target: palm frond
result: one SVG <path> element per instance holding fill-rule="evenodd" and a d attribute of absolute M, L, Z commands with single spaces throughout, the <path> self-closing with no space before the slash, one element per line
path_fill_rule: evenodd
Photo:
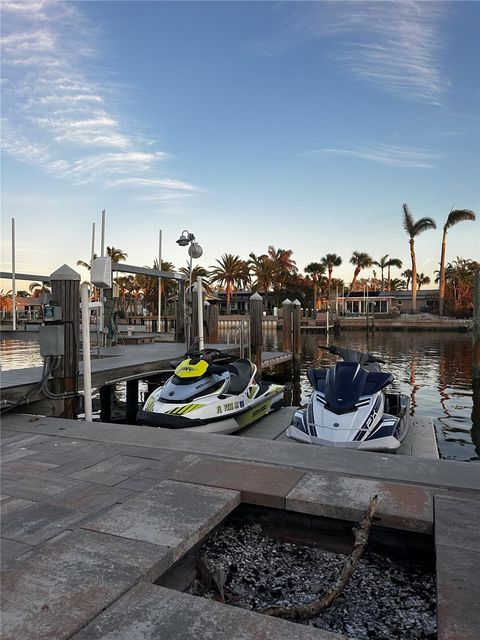
<path fill-rule="evenodd" d="M 408 207 L 408 205 L 404 203 L 403 206 L 403 225 L 406 232 L 413 238 L 413 231 L 415 223 L 411 212 Z"/>
<path fill-rule="evenodd" d="M 413 236 L 417 236 L 427 230 L 432 229 L 436 229 L 436 223 L 432 218 L 428 217 L 423 217 L 425 218 L 421 218 L 414 223 L 413 232 Z"/>
<path fill-rule="evenodd" d="M 462 221 L 470 220 L 473 221 L 476 219 L 476 214 L 472 211 L 468 209 L 464 209 L 460 210 L 454 210 L 450 212 L 446 222 L 443 229 L 447 230 L 451 227 Z"/>

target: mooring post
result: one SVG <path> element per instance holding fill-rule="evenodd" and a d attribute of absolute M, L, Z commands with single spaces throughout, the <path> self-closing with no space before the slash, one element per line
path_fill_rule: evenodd
<path fill-rule="evenodd" d="M 191 321 L 190 334 L 190 344 L 187 346 L 189 347 L 195 344 L 198 340 L 198 291 L 197 284 L 196 282 L 192 285 L 191 296 L 191 312 L 190 317 Z"/>
<path fill-rule="evenodd" d="M 134 379 L 132 380 L 127 380 L 126 387 L 126 420 L 127 424 L 136 424 L 136 417 L 138 409 L 138 403 L 139 379 Z"/>
<path fill-rule="evenodd" d="M 80 274 L 75 271 L 65 264 L 51 274 L 52 299 L 55 305 L 62 308 L 62 316 L 59 322 L 64 326 L 64 355 L 60 357 L 59 364 L 53 375 L 53 392 L 57 394 L 68 394 L 66 398 L 60 399 L 60 417 L 72 419 L 77 419 L 77 402 L 79 359 L 79 320 L 80 290 Z"/>
<path fill-rule="evenodd" d="M 292 352 L 292 303 L 288 298 L 282 302 L 282 308 L 283 324 L 282 335 L 282 348 L 284 352 Z"/>
<path fill-rule="evenodd" d="M 293 309 L 292 314 L 292 355 L 293 363 L 294 383 L 300 376 L 301 350 L 301 304 L 297 298 L 292 304 Z"/>
<path fill-rule="evenodd" d="M 257 292 L 249 298 L 250 320 L 250 337 L 251 355 L 257 367 L 259 374 L 262 369 L 263 332 L 262 330 L 263 302 L 262 298 Z"/>
<path fill-rule="evenodd" d="M 218 319 L 219 311 L 217 302 L 213 300 L 209 302 L 207 317 L 208 339 L 209 344 L 217 344 L 219 339 L 218 336 Z"/>
<path fill-rule="evenodd" d="M 103 385 L 100 389 L 100 401 L 101 405 L 100 416 L 100 420 L 103 422 L 111 422 L 111 413 L 112 393 L 112 389 L 111 385 Z"/>
<path fill-rule="evenodd" d="M 175 342 L 185 342 L 185 284 L 184 280 L 178 280 L 178 293 L 176 305 L 176 312 L 175 335 Z"/>

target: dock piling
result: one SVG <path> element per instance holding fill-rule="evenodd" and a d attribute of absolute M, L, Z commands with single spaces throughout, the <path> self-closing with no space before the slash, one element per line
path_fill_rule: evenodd
<path fill-rule="evenodd" d="M 69 394 L 64 398 L 59 398 L 60 416 L 64 418 L 74 419 L 77 417 L 76 396 L 78 385 L 79 357 L 79 313 L 80 291 L 80 275 L 65 264 L 51 274 L 52 299 L 56 306 L 62 307 L 62 317 L 61 322 L 64 327 L 64 354 L 61 358 L 59 365 L 55 370 L 53 381 L 53 393 L 58 394 Z"/>
<path fill-rule="evenodd" d="M 136 424 L 136 417 L 138 409 L 138 402 L 139 382 L 138 378 L 131 380 L 127 380 L 126 385 L 126 420 L 127 424 Z"/>
<path fill-rule="evenodd" d="M 262 368 L 263 333 L 262 329 L 263 303 L 262 297 L 257 292 L 251 296 L 249 301 L 250 317 L 250 336 L 251 356 L 255 363 L 259 372 L 261 372 Z"/>

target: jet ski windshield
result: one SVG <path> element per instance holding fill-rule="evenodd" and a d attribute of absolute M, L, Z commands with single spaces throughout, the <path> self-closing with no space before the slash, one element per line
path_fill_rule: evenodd
<path fill-rule="evenodd" d="M 393 382 L 393 378 L 392 374 L 385 372 L 368 371 L 355 362 L 338 362 L 328 370 L 325 380 L 324 391 L 325 395 L 325 399 L 329 408 L 336 413 L 341 413 L 351 411 L 360 400 L 361 397 L 370 396 L 376 393 Z"/>

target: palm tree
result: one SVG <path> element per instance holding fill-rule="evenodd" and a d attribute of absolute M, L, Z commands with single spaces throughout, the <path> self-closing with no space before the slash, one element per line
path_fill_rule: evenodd
<path fill-rule="evenodd" d="M 350 260 L 351 264 L 355 265 L 355 267 L 353 279 L 350 285 L 350 291 L 352 291 L 359 274 L 362 269 L 366 268 L 371 267 L 373 261 L 370 255 L 364 252 L 360 252 L 354 251 Z"/>
<path fill-rule="evenodd" d="M 46 282 L 42 281 L 41 283 L 37 282 L 32 282 L 29 286 L 29 292 L 36 298 L 40 297 L 43 294 L 52 292 L 50 286 Z"/>
<path fill-rule="evenodd" d="M 445 288 L 445 263 L 446 241 L 448 230 L 453 226 L 462 221 L 469 220 L 473 221 L 477 218 L 473 211 L 466 209 L 461 210 L 452 210 L 449 214 L 446 222 L 443 228 L 443 232 L 441 252 L 440 271 L 439 300 L 439 315 L 442 316 L 444 308 Z"/>
<path fill-rule="evenodd" d="M 212 289 L 209 283 L 209 273 L 206 268 L 200 265 L 197 265 L 192 268 L 191 276 L 192 284 L 194 284 L 199 276 L 202 277 L 202 288 L 206 290 L 211 295 Z M 187 267 L 180 267 L 179 272 L 190 278 L 190 266 L 187 261 Z M 162 271 L 163 267 L 164 264 L 162 260 Z M 162 290 L 163 288 L 163 279 L 162 281 Z M 168 270 L 174 270 L 173 268 Z M 168 282 L 172 282 L 171 280 Z"/>
<path fill-rule="evenodd" d="M 327 269 L 328 275 L 328 279 L 327 294 L 328 300 L 330 303 L 330 297 L 332 276 L 333 268 L 338 267 L 342 264 L 342 258 L 336 254 L 326 254 L 321 260 L 322 265 Z"/>
<path fill-rule="evenodd" d="M 416 313 L 417 272 L 416 267 L 415 242 L 415 237 L 427 230 L 436 228 L 436 223 L 432 218 L 428 217 L 421 218 L 415 222 L 413 216 L 408 207 L 404 202 L 403 207 L 403 225 L 409 237 L 410 251 L 412 266 L 412 313 Z"/>
<path fill-rule="evenodd" d="M 418 274 L 417 275 L 417 280 L 418 290 L 420 290 L 421 286 L 430 284 L 430 277 L 426 276 L 422 273 Z"/>
<path fill-rule="evenodd" d="M 398 278 L 395 278 L 391 280 L 389 291 L 398 291 L 408 289 L 406 281 Z"/>
<path fill-rule="evenodd" d="M 388 272 L 387 273 L 387 277 L 388 283 L 387 287 L 390 291 L 391 283 L 390 267 L 402 268 L 403 264 L 403 263 L 400 259 L 396 258 L 390 258 L 387 263 Z M 382 288 L 383 290 L 383 285 Z"/>
<path fill-rule="evenodd" d="M 271 244 L 268 248 L 268 256 L 273 260 L 279 271 L 279 275 L 281 276 L 286 273 L 296 272 L 297 270 L 295 261 L 291 257 L 293 253 L 293 250 L 276 249 Z"/>
<path fill-rule="evenodd" d="M 411 269 L 406 269 L 406 270 L 401 273 L 401 274 L 406 280 L 406 289 L 408 290 L 410 282 L 411 282 L 412 278 L 412 273 Z"/>
<path fill-rule="evenodd" d="M 122 261 L 125 261 L 128 256 L 128 254 L 123 251 L 112 246 L 112 247 L 107 246 L 107 256 L 111 258 L 112 263 L 118 263 Z"/>
<path fill-rule="evenodd" d="M 245 286 L 250 280 L 249 265 L 237 255 L 229 254 L 224 254 L 220 260 L 216 260 L 217 264 L 211 267 L 210 281 L 214 283 L 216 282 L 225 287 L 226 292 L 227 310 L 227 314 L 231 314 L 231 294 L 233 290 L 239 286 Z"/>
<path fill-rule="evenodd" d="M 277 266 L 272 258 L 265 254 L 260 255 L 258 256 L 252 252 L 249 255 L 249 260 L 248 262 L 251 273 L 255 278 L 253 284 L 253 288 L 257 291 L 267 294 L 274 284 L 278 274 Z"/>
<path fill-rule="evenodd" d="M 326 268 L 324 264 L 316 262 L 312 262 L 307 265 L 303 271 L 312 277 L 313 286 L 314 294 L 314 315 L 317 311 L 317 291 L 318 281 L 320 277 L 324 275 Z"/>
<path fill-rule="evenodd" d="M 382 256 L 379 261 L 373 261 L 373 263 L 371 264 L 378 266 L 381 270 L 381 289 L 383 292 L 384 288 L 384 269 L 388 267 L 389 257 L 387 253 L 386 255 Z"/>
<path fill-rule="evenodd" d="M 123 261 L 125 261 L 128 256 L 123 250 L 112 247 L 107 246 L 107 256 L 110 257 L 113 263 L 117 263 Z M 81 260 L 77 260 L 76 264 L 90 270 L 91 266 L 90 262 L 83 261 Z M 95 252 L 93 255 L 93 261 L 98 257 Z"/>

